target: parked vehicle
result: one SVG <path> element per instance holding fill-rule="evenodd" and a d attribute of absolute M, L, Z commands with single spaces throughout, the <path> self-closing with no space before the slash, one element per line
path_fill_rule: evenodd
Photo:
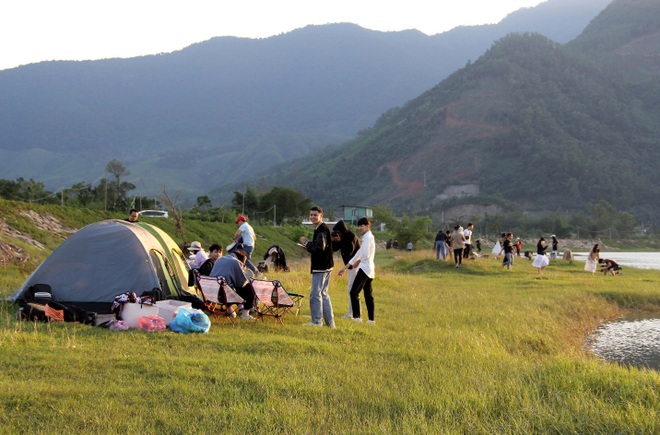
<path fill-rule="evenodd" d="M 148 217 L 153 218 L 151 217 L 160 218 L 168 218 L 169 216 L 167 211 L 155 210 L 143 210 L 139 212 L 139 215 L 143 217 Z"/>

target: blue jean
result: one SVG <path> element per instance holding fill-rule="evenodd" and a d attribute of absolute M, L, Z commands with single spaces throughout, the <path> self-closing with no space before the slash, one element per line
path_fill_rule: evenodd
<path fill-rule="evenodd" d="M 335 326 L 332 306 L 328 291 L 330 279 L 330 272 L 320 272 L 318 273 L 312 273 L 312 284 L 310 292 L 310 310 L 312 323 L 320 325 L 324 319 L 326 326 L 333 327 Z"/>
<path fill-rule="evenodd" d="M 247 267 L 256 275 L 258 272 L 257 268 L 254 265 L 250 260 L 251 258 L 251 254 L 253 250 L 253 246 L 243 245 L 243 250 L 246 254 L 247 255 L 246 266 Z"/>
<path fill-rule="evenodd" d="M 436 246 L 435 244 L 436 252 L 436 259 L 438 260 L 442 257 L 443 260 L 447 259 L 446 258 L 446 246 L 444 242 L 445 241 L 436 241 Z"/>

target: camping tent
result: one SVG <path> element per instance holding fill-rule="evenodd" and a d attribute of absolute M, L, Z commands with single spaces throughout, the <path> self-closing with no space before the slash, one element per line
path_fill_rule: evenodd
<path fill-rule="evenodd" d="M 187 286 L 188 268 L 182 253 L 171 237 L 161 230 L 147 223 L 132 223 L 120 220 L 106 220 L 91 224 L 79 230 L 61 244 L 32 274 L 11 298 L 20 301 L 24 292 L 33 284 L 48 284 L 51 288 L 54 300 L 66 304 L 71 304 L 97 313 L 109 312 L 115 296 L 127 292 L 134 292 L 139 296 L 145 291 L 159 289 L 163 297 L 177 299 L 188 294 L 197 294 L 195 289 Z"/>

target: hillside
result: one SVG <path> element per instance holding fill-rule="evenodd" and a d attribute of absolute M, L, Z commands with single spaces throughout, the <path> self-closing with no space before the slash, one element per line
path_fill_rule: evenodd
<path fill-rule="evenodd" d="M 46 205 L 31 204 L 0 199 L 0 299 L 14 292 L 34 270 L 63 241 L 80 228 L 103 219 L 124 219 L 126 215 L 94 210 Z M 141 220 L 161 228 L 173 237 L 176 243 L 183 247 L 189 246 L 193 240 L 199 241 L 206 247 L 213 243 L 219 243 L 226 247 L 231 241 L 237 226 L 232 221 L 226 223 L 218 222 L 212 223 L 186 218 L 183 223 L 183 231 L 177 230 L 175 219 L 142 218 Z M 256 264 L 263 259 L 265 252 L 273 245 L 281 246 L 290 261 L 308 257 L 295 244 L 300 236 L 307 233 L 303 227 L 274 227 L 269 225 L 255 226 L 257 241 L 253 258 Z"/>
<path fill-rule="evenodd" d="M 657 110 L 658 88 L 633 83 L 606 67 L 621 54 L 621 47 L 637 47 L 640 52 L 619 61 L 633 71 L 637 69 L 636 59 L 644 58 L 644 66 L 658 61 L 657 45 L 645 50 L 637 41 L 653 38 L 660 28 L 660 20 L 655 19 L 660 4 L 646 0 L 614 1 L 594 22 L 608 22 L 607 26 L 591 26 L 583 37 L 593 40 L 618 40 L 595 56 L 581 44 L 581 37 L 565 47 L 536 34 L 510 35 L 500 40 L 482 57 L 452 75 L 434 88 L 400 108 L 387 111 L 376 124 L 357 139 L 281 169 L 274 177 L 304 191 L 320 203 L 388 203 L 403 210 L 435 212 L 445 211 L 458 203 L 479 205 L 481 213 L 497 213 L 508 201 L 528 211 L 584 208 L 588 204 L 603 198 L 619 209 L 632 211 L 642 221 L 657 222 L 660 151 L 658 140 L 660 121 Z M 614 29 L 635 27 L 636 32 L 619 32 Z M 657 84 L 657 75 L 651 75 L 646 82 Z"/>
<path fill-rule="evenodd" d="M 193 197 L 231 181 L 251 182 L 254 174 L 263 174 L 273 165 L 351 139 L 359 131 L 373 124 L 382 112 L 402 104 L 430 88 L 470 60 L 476 59 L 497 39 L 512 31 L 548 31 L 550 37 L 562 43 L 577 35 L 608 1 L 590 0 L 578 8 L 561 0 L 552 0 L 546 4 L 516 12 L 497 25 L 464 27 L 430 37 L 415 31 L 393 32 L 374 32 L 349 24 L 312 26 L 260 40 L 222 37 L 199 43 L 177 52 L 129 59 L 112 59 L 88 62 L 43 62 L 0 72 L 0 172 L 3 178 L 35 178 L 54 190 L 83 181 L 93 182 L 102 177 L 105 164 L 115 158 L 125 163 L 141 193 L 153 195 L 165 185 Z"/>

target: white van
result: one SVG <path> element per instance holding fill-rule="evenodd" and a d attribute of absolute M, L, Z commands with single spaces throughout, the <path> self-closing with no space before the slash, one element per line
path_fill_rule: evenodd
<path fill-rule="evenodd" d="M 169 216 L 167 211 L 155 210 L 144 210 L 139 212 L 139 215 L 143 217 L 147 217 L 152 218 L 152 217 L 159 218 L 168 218 Z"/>

